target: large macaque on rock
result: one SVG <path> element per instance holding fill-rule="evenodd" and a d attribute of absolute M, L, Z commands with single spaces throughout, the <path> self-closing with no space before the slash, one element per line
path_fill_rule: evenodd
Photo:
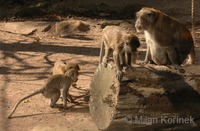
<path fill-rule="evenodd" d="M 155 64 L 162 65 L 173 65 L 174 68 L 179 70 L 180 74 L 185 72 L 180 65 L 182 64 L 189 54 L 189 59 L 187 63 L 188 64 L 194 64 L 195 62 L 195 55 L 194 44 L 193 39 L 189 30 L 182 24 L 173 18 L 158 10 L 151 8 L 144 7 L 138 12 L 137 12 L 136 16 L 137 18 L 135 24 L 136 30 L 139 32 L 144 32 L 147 45 L 147 50 L 145 59 L 144 63 L 148 63 L 150 61 L 154 62 Z"/>
<path fill-rule="evenodd" d="M 113 58 L 117 68 L 117 72 L 116 77 L 120 80 L 123 78 L 122 71 L 123 66 L 129 67 L 130 66 L 131 66 L 132 55 L 134 55 L 134 60 L 136 59 L 137 55 L 135 52 L 137 51 L 137 49 L 140 45 L 140 43 L 138 37 L 132 34 L 117 26 L 106 26 L 103 30 L 102 34 L 101 43 L 100 60 L 100 64 L 104 63 L 103 64 L 105 68 L 107 66 L 109 57 L 112 52 L 113 52 Z"/>

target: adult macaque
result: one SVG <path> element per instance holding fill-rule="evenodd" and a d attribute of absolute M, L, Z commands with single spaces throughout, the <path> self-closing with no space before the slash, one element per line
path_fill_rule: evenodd
<path fill-rule="evenodd" d="M 45 98 L 47 98 L 51 99 L 50 106 L 51 107 L 59 107 L 56 103 L 60 97 L 60 89 L 63 89 L 62 95 L 63 97 L 63 107 L 66 108 L 67 108 L 67 95 L 68 90 L 71 85 L 72 82 L 77 82 L 79 73 L 78 74 L 77 70 L 71 69 L 67 71 L 66 72 L 64 75 L 54 75 L 50 76 L 44 86 L 40 89 L 24 97 L 18 101 L 14 107 L 11 112 L 8 116 L 8 118 L 11 118 L 12 115 L 15 111 L 20 103 L 25 100 L 29 98 L 38 94 L 42 94 Z"/>
<path fill-rule="evenodd" d="M 132 55 L 133 53 L 134 57 L 137 57 L 137 53 L 135 53 L 140 45 L 140 43 L 138 37 L 134 35 L 129 33 L 121 28 L 117 26 L 106 26 L 103 30 L 102 35 L 101 42 L 100 61 L 100 65 L 102 62 L 105 68 L 107 66 L 109 57 L 112 52 L 113 52 L 113 57 L 115 65 L 116 63 L 117 70 L 116 77 L 120 80 L 122 79 L 123 75 L 122 70 L 124 65 L 128 67 L 131 66 Z"/>
<path fill-rule="evenodd" d="M 150 61 L 154 62 L 155 64 L 162 65 L 173 65 L 174 68 L 179 70 L 180 74 L 185 72 L 180 65 L 184 62 L 184 61 L 189 55 L 189 59 L 187 63 L 188 64 L 194 64 L 195 62 L 195 55 L 194 44 L 193 39 L 189 30 L 182 24 L 173 18 L 158 10 L 151 8 L 143 7 L 136 15 L 137 19 L 135 23 L 135 26 L 138 32 L 144 32 L 147 45 L 147 50 L 145 59 L 144 63 L 148 63 Z"/>

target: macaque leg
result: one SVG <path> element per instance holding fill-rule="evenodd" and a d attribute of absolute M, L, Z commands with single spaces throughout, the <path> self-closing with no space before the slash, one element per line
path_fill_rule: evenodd
<path fill-rule="evenodd" d="M 135 53 L 132 53 L 132 61 L 135 65 L 136 64 L 137 56 L 137 52 L 133 52 Z"/>
<path fill-rule="evenodd" d="M 59 90 L 58 90 L 54 92 L 53 93 L 53 94 L 51 98 L 50 106 L 51 108 L 58 107 L 56 104 L 56 103 L 59 99 L 60 98 L 60 94 L 61 94 Z"/>
<path fill-rule="evenodd" d="M 151 55 L 150 51 L 150 47 L 147 43 L 147 49 L 145 59 L 142 63 L 145 64 L 149 63 L 150 60 L 151 62 Z"/>
<path fill-rule="evenodd" d="M 67 85 L 64 85 L 62 94 L 63 98 L 63 107 L 66 108 L 67 108 L 67 99 L 69 92 L 68 94 L 69 88 Z"/>
<path fill-rule="evenodd" d="M 103 63 L 104 67 L 107 67 L 109 54 L 110 54 L 110 49 L 107 47 L 105 47 L 105 54 L 103 58 Z"/>
<path fill-rule="evenodd" d="M 131 53 L 125 53 L 126 55 L 126 59 L 125 57 L 126 61 L 127 68 L 131 67 L 131 56 L 132 58 Z"/>
<path fill-rule="evenodd" d="M 105 55 L 105 50 L 104 41 L 105 40 L 101 39 L 100 44 L 101 46 L 100 51 L 100 55 L 98 56 L 100 56 L 99 60 L 99 64 L 102 64 L 103 58 L 104 53 Z"/>
<path fill-rule="evenodd" d="M 125 65 L 126 67 L 125 54 L 126 53 L 121 53 L 123 54 L 119 55 L 120 59 L 120 64 L 122 67 L 122 69 Z"/>
<path fill-rule="evenodd" d="M 74 103 L 75 102 L 71 95 L 68 93 L 67 94 L 68 98 L 67 96 L 69 102 Z"/>
<path fill-rule="evenodd" d="M 178 63 L 177 53 L 175 49 L 172 47 L 173 48 L 169 48 L 165 51 L 167 51 L 168 57 L 175 70 L 178 70 L 180 74 L 181 73 L 184 73 L 185 71 Z"/>
<path fill-rule="evenodd" d="M 122 70 L 122 66 L 120 64 L 120 59 L 119 52 L 115 51 L 114 50 L 113 55 L 114 61 L 117 67 L 117 70 L 116 77 L 119 79 L 117 80 L 121 80 L 123 76 Z"/>
<path fill-rule="evenodd" d="M 188 65 L 195 64 L 195 51 L 193 46 L 192 48 L 188 56 L 189 56 L 189 58 L 186 64 Z"/>

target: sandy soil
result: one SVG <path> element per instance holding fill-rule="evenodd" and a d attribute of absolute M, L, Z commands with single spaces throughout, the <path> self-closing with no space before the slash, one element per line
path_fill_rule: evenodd
<path fill-rule="evenodd" d="M 98 55 L 99 51 L 98 46 L 98 35 L 87 35 L 88 39 L 70 38 L 61 38 L 47 34 L 40 33 L 29 36 L 25 35 L 35 29 L 36 25 L 41 25 L 30 22 L 25 24 L 24 28 L 18 32 L 18 27 L 22 26 L 18 23 L 10 23 L 9 27 L 16 26 L 16 30 L 14 28 L 9 28 L 0 31 L 1 40 L 1 49 L 0 53 L 1 59 L 0 63 L 1 67 L 1 75 L 0 77 L 1 81 L 0 85 L 1 89 L 0 105 L 0 116 L 1 130 L 14 130 L 12 131 L 21 130 L 30 130 L 34 131 L 39 130 L 56 130 L 59 126 L 59 130 L 97 130 L 97 127 L 91 119 L 89 113 L 88 102 L 84 101 L 84 97 L 80 98 L 75 97 L 80 104 L 79 105 L 69 104 L 69 110 L 60 109 L 51 109 L 48 105 L 49 101 L 40 95 L 29 99 L 21 104 L 14 115 L 15 118 L 10 120 L 5 118 L 17 100 L 23 96 L 41 87 L 49 75 L 50 75 L 53 64 L 57 59 L 61 59 L 69 61 L 76 61 L 80 63 L 81 73 L 77 85 L 79 89 L 74 88 L 69 92 L 75 96 L 85 96 L 87 92 L 93 72 L 98 63 Z M 0 24 L 4 27 L 6 27 L 3 22 Z M 32 26 L 32 29 L 28 28 Z"/>

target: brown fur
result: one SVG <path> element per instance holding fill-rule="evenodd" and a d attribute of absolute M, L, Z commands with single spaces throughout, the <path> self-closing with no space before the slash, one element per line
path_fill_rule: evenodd
<path fill-rule="evenodd" d="M 78 72 L 80 69 L 79 65 L 77 63 L 73 62 L 69 62 L 67 63 L 63 60 L 57 60 L 54 64 L 53 71 L 53 75 L 55 75 L 59 74 L 64 75 L 66 71 L 68 71 L 70 69 L 74 69 Z M 66 92 L 68 93 L 67 97 L 68 95 L 68 101 L 70 102 L 74 102 L 73 98 L 72 97 L 69 93 L 70 92 Z M 75 88 L 76 84 L 74 81 L 72 84 L 73 88 L 74 86 Z"/>
<path fill-rule="evenodd" d="M 62 60 L 59 60 L 54 63 L 53 71 L 53 75 L 58 74 L 65 74 L 66 71 L 70 69 L 74 69 L 78 71 L 80 70 L 80 68 L 78 64 L 74 62 L 72 62 L 66 63 L 66 62 Z"/>
<path fill-rule="evenodd" d="M 174 67 L 179 69 L 179 71 L 183 73 L 184 71 L 180 66 L 184 61 L 187 57 L 189 54 L 189 59 L 187 63 L 190 64 L 194 64 L 195 62 L 195 55 L 194 44 L 193 39 L 189 30 L 182 24 L 173 18 L 158 10 L 151 8 L 144 7 L 135 15 L 137 15 L 137 19 L 135 25 L 136 28 L 138 32 L 140 32 L 144 31 L 145 36 L 147 45 L 147 50 L 145 59 L 145 63 L 152 61 L 156 64 L 161 65 L 174 65 Z"/>
<path fill-rule="evenodd" d="M 139 39 L 134 35 L 127 32 L 121 28 L 117 26 L 107 26 L 103 29 L 101 41 L 100 62 L 100 65 L 102 62 L 105 67 L 106 67 L 108 63 L 108 57 L 110 56 L 111 52 L 112 51 L 113 51 L 113 55 L 114 61 L 117 67 L 117 73 L 116 75 L 120 81 L 121 77 L 122 79 L 122 70 L 123 66 L 131 66 L 131 63 L 132 55 L 134 55 L 134 61 L 137 56 L 137 53 L 135 53 L 140 45 Z"/>
<path fill-rule="evenodd" d="M 40 89 L 24 97 L 17 102 L 8 117 L 9 118 L 11 118 L 12 115 L 15 111 L 20 103 L 25 100 L 29 98 L 38 94 L 42 94 L 45 98 L 47 98 L 51 99 L 50 107 L 57 107 L 56 102 L 57 102 L 59 98 L 61 93 L 60 94 L 60 89 L 63 89 L 62 96 L 63 94 L 63 107 L 66 108 L 67 108 L 67 94 L 68 90 L 72 83 L 72 82 L 76 82 L 78 80 L 78 76 L 79 74 L 76 70 L 72 69 L 70 69 L 63 75 L 54 75 L 50 76 L 44 86 Z"/>

